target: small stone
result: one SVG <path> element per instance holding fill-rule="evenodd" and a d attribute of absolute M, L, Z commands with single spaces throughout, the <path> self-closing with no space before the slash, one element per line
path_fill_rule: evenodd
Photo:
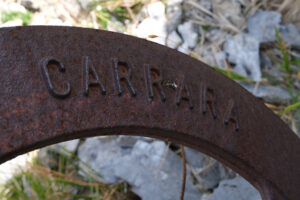
<path fill-rule="evenodd" d="M 281 25 L 279 29 L 280 33 L 282 34 L 284 39 L 287 44 L 293 44 L 291 45 L 300 47 L 300 33 L 297 29 L 293 24 L 290 24 L 286 25 Z"/>
<path fill-rule="evenodd" d="M 190 21 L 188 21 L 181 24 L 178 26 L 178 30 L 181 35 L 183 39 L 183 45 L 181 45 L 185 48 L 187 47 L 191 49 L 195 48 L 197 41 L 198 35 L 192 22 Z"/>
<path fill-rule="evenodd" d="M 278 28 L 279 31 L 282 35 L 286 43 L 287 44 L 300 47 L 300 34 L 296 27 L 292 24 L 284 25 L 280 25 L 281 19 L 281 14 L 275 11 L 260 11 L 251 16 L 248 20 L 248 24 L 247 29 L 248 27 L 249 34 L 256 38 L 260 43 L 265 42 L 269 42 L 276 41 L 276 33 L 275 28 Z"/>
<path fill-rule="evenodd" d="M 151 18 L 147 18 L 143 20 L 133 32 L 136 36 L 144 38 L 146 38 L 149 40 L 157 43 L 163 45 L 165 44 L 166 30 L 166 21 L 164 20 L 158 20 Z M 147 37 L 150 35 L 155 35 L 158 37 L 152 38 Z"/>
<path fill-rule="evenodd" d="M 281 14 L 275 11 L 260 11 L 258 12 L 257 12 L 248 19 L 248 24 L 247 26 L 249 34 L 256 38 L 259 42 L 265 42 L 274 41 L 276 40 L 275 27 L 279 28 L 279 25 L 281 21 Z"/>
<path fill-rule="evenodd" d="M 260 81 L 262 76 L 261 74 L 259 56 L 259 43 L 257 39 L 248 34 L 239 34 L 232 37 L 228 37 L 227 40 L 224 45 L 224 50 L 225 52 L 228 56 L 228 60 L 232 63 L 237 64 L 234 66 L 234 70 L 238 73 L 242 75 L 250 78 L 256 81 Z"/>
<path fill-rule="evenodd" d="M 165 14 L 165 8 L 163 3 L 161 2 L 156 2 L 148 5 L 145 9 L 145 11 L 148 15 L 148 17 L 143 20 L 138 26 L 137 28 L 133 30 L 133 34 L 134 34 L 139 37 L 146 38 L 151 41 L 164 45 L 167 36 L 166 25 L 167 22 Z M 147 37 L 150 35 L 155 35 L 159 37 L 151 38 Z"/>
<path fill-rule="evenodd" d="M 160 1 L 152 3 L 147 6 L 147 11 L 150 18 L 157 19 L 164 18 L 165 16 L 165 5 L 161 2 Z"/>
<path fill-rule="evenodd" d="M 175 48 L 175 49 L 180 45 L 182 41 L 180 37 L 179 36 L 176 31 L 171 32 L 168 36 L 168 38 L 166 42 L 166 45 L 171 48 Z"/>

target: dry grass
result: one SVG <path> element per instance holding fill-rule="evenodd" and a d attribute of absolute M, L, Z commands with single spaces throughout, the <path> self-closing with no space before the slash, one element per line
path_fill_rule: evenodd
<path fill-rule="evenodd" d="M 283 22 L 287 24 L 291 23 L 297 25 L 295 26 L 300 26 L 300 0 L 278 0 L 270 1 L 264 0 L 266 7 L 265 5 L 265 9 L 274 10 L 275 10 L 281 13 L 283 17 Z"/>
<path fill-rule="evenodd" d="M 47 160 L 39 158 L 30 164 L 27 168 L 22 170 L 17 173 L 0 188 L 0 198 L 7 200 L 22 200 L 41 199 L 45 200 L 60 199 L 78 199 L 101 200 L 116 200 L 139 199 L 129 191 L 126 183 L 121 182 L 117 184 L 104 184 L 98 174 L 89 168 L 87 164 L 82 162 L 71 154 L 67 155 L 52 151 L 47 157 Z M 80 171 L 84 172 L 87 175 L 84 177 L 78 173 Z"/>

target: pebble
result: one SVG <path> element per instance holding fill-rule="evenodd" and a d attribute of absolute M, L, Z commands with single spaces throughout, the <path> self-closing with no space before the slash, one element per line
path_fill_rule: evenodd
<path fill-rule="evenodd" d="M 190 21 L 188 21 L 181 24 L 178 26 L 178 30 L 181 35 L 184 42 L 182 46 L 186 48 L 190 48 L 191 49 L 195 48 L 195 47 L 197 43 L 198 34 L 195 29 L 194 24 Z"/>
<path fill-rule="evenodd" d="M 279 28 L 279 25 L 281 21 L 281 14 L 275 11 L 258 11 L 248 19 L 247 29 L 248 29 L 249 34 L 256 38 L 260 43 L 263 42 L 275 41 L 276 39 L 275 31 L 275 27 Z"/>
<path fill-rule="evenodd" d="M 133 30 L 133 34 L 137 36 L 138 37 L 146 38 L 151 41 L 164 45 L 167 36 L 167 32 L 166 28 L 167 20 L 165 14 L 165 7 L 163 3 L 161 2 L 156 2 L 148 5 L 145 9 L 145 11 L 148 15 L 148 17 L 143 20 L 137 27 L 137 28 Z M 153 38 L 149 38 L 148 35 L 154 35 L 158 37 Z"/>
<path fill-rule="evenodd" d="M 259 53 L 259 41 L 255 38 L 252 36 L 248 34 L 238 34 L 233 37 L 228 37 L 227 40 L 224 45 L 224 50 L 228 57 L 229 62 L 233 63 L 235 64 L 234 69 L 236 72 L 246 77 L 248 77 L 256 81 L 260 81 L 262 77 L 260 66 Z"/>

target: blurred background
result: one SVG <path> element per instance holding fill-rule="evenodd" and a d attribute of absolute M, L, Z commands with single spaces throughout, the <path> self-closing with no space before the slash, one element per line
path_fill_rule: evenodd
<path fill-rule="evenodd" d="M 206 63 L 238 83 L 258 98 L 262 99 L 266 105 L 282 118 L 299 137 L 300 134 L 300 0 L 166 0 L 162 1 L 140 0 L 0 0 L 0 27 L 32 25 L 45 25 L 76 26 L 113 31 L 140 37 L 172 48 Z M 182 148 L 177 144 L 143 137 L 123 136 L 105 136 L 71 141 L 50 146 L 18 157 L 0 166 L 0 199 L 61 199 L 146 200 L 162 200 L 179 199 L 182 181 L 182 156 L 184 152 L 187 171 L 186 175 L 185 200 L 244 200 L 257 200 L 261 199 L 257 190 L 237 174 L 212 158 L 186 147 Z"/>

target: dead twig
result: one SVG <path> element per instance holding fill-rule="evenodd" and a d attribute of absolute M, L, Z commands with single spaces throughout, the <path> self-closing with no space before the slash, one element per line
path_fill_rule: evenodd
<path fill-rule="evenodd" d="M 132 19 L 133 23 L 133 24 L 137 24 L 138 23 L 135 17 L 129 4 L 129 2 L 124 1 L 124 4 L 126 9 L 129 14 L 131 19 Z"/>
<path fill-rule="evenodd" d="M 171 142 L 168 142 L 168 143 L 165 149 L 163 157 L 157 169 L 155 177 L 156 179 L 158 176 L 159 172 L 161 169 L 166 159 L 168 152 Z"/>

